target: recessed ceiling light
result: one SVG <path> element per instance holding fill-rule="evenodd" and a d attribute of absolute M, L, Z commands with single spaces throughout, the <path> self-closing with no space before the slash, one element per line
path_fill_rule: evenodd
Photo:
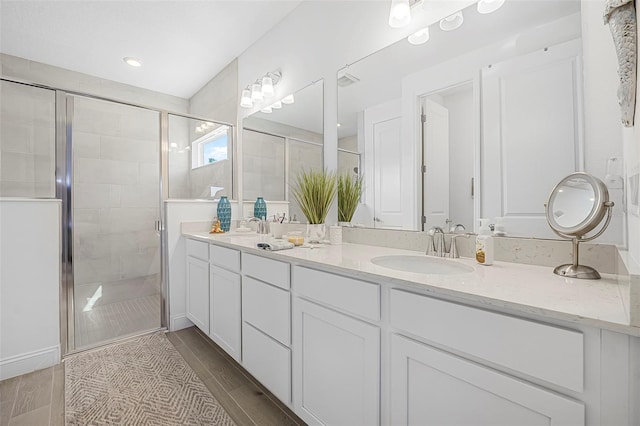
<path fill-rule="evenodd" d="M 123 60 L 124 62 L 133 67 L 141 67 L 142 65 L 142 61 L 136 58 L 130 57 L 124 57 Z"/>

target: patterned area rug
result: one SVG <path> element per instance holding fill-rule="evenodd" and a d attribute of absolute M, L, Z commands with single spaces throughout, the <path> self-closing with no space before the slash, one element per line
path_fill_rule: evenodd
<path fill-rule="evenodd" d="M 234 425 L 233 421 L 162 333 L 158 333 L 78 355 L 65 360 L 65 415 L 67 425 Z"/>

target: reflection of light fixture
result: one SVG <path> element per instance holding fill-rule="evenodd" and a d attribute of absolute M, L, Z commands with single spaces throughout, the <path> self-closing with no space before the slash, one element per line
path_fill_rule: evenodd
<path fill-rule="evenodd" d="M 253 102 L 251 98 L 251 92 L 248 88 L 244 88 L 242 92 L 240 106 L 244 108 L 250 108 L 253 106 Z"/>
<path fill-rule="evenodd" d="M 388 23 L 390 27 L 395 28 L 400 28 L 405 26 L 409 24 L 411 19 L 411 12 L 410 5 L 408 0 L 392 0 L 390 10 Z"/>
<path fill-rule="evenodd" d="M 428 27 L 425 27 L 408 36 L 408 42 L 413 45 L 420 45 L 425 43 L 429 40 L 430 36 Z"/>
<path fill-rule="evenodd" d="M 267 75 L 262 78 L 262 84 L 261 91 L 264 98 L 270 98 L 274 96 L 274 91 L 273 82 L 272 78 Z"/>
<path fill-rule="evenodd" d="M 271 105 L 271 108 L 276 109 L 281 109 L 282 107 L 282 102 L 280 101 L 276 101 L 275 103 Z"/>
<path fill-rule="evenodd" d="M 142 65 L 142 61 L 136 58 L 130 57 L 124 57 L 123 60 L 124 62 L 133 67 L 141 67 Z"/>
<path fill-rule="evenodd" d="M 251 95 L 251 99 L 254 101 L 262 101 L 264 98 L 263 93 L 262 95 L 261 87 L 260 83 L 255 82 L 252 86 Z"/>
<path fill-rule="evenodd" d="M 337 127 L 341 127 L 343 125 L 341 123 L 337 123 Z"/>
<path fill-rule="evenodd" d="M 294 95 L 292 94 L 290 94 L 282 99 L 281 102 L 284 104 L 293 104 L 295 101 Z"/>
<path fill-rule="evenodd" d="M 268 106 L 266 107 L 262 109 L 261 108 L 261 112 L 269 114 L 272 113 L 272 107 L 270 106 Z"/>
<path fill-rule="evenodd" d="M 463 24 L 464 18 L 461 10 L 445 18 L 440 21 L 440 28 L 444 31 L 450 31 L 454 30 L 458 28 Z"/>
<path fill-rule="evenodd" d="M 505 0 L 479 0 L 477 7 L 478 12 L 482 14 L 486 14 L 491 13 L 495 11 L 501 7 L 505 2 Z"/>

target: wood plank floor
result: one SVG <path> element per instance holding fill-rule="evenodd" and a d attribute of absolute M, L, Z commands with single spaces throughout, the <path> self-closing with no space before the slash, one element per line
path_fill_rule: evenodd
<path fill-rule="evenodd" d="M 261 385 L 233 359 L 195 327 L 191 327 L 180 331 L 167 333 L 169 339 L 219 402 L 238 425 L 305 425 L 305 423 L 283 404 L 269 391 Z"/>
<path fill-rule="evenodd" d="M 167 334 L 167 337 L 227 412 L 238 425 L 303 425 L 306 424 L 292 412 L 265 388 L 259 384 L 234 360 L 225 353 L 207 337 L 194 327 Z M 59 365 L 6 380 L 0 382 L 0 426 L 43 425 L 60 426 L 64 425 L 64 376 L 63 363 Z"/>

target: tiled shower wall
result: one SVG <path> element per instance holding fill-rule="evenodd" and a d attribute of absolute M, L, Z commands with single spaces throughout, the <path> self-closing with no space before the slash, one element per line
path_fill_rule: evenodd
<path fill-rule="evenodd" d="M 55 198 L 55 91 L 2 81 L 0 87 L 0 197 Z"/>
<path fill-rule="evenodd" d="M 117 281 L 159 273 L 160 256 L 158 235 L 154 228 L 154 222 L 158 219 L 159 199 L 159 114 L 152 111 L 84 98 L 76 98 L 74 108 L 73 137 L 74 155 L 74 268 L 76 285 Z"/>

